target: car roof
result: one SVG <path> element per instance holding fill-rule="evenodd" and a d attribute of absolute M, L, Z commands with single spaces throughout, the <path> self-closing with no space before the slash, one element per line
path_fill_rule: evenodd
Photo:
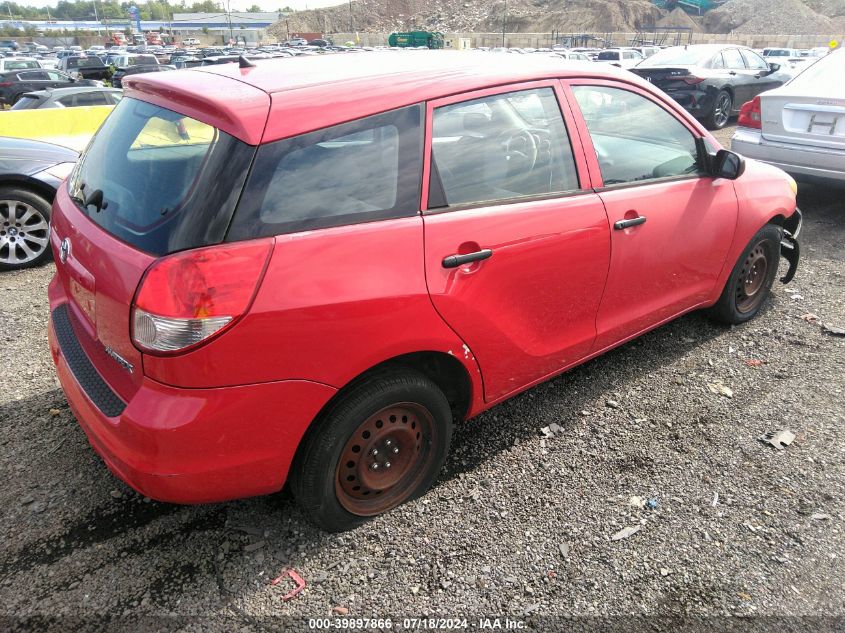
<path fill-rule="evenodd" d="M 236 63 L 198 67 L 177 72 L 135 76 L 123 81 L 127 96 L 137 96 L 166 108 L 177 109 L 191 116 L 195 113 L 211 124 L 251 144 L 257 144 L 263 136 L 264 143 L 377 113 L 449 95 L 499 85 L 551 78 L 582 77 L 613 78 L 648 86 L 644 80 L 613 66 L 541 56 L 491 56 L 483 52 L 461 51 L 407 51 L 398 55 L 392 52 L 373 52 L 360 55 L 332 55 L 256 60 L 251 67 L 242 68 Z M 271 99 L 274 105 L 285 109 L 285 117 L 267 117 Z"/>

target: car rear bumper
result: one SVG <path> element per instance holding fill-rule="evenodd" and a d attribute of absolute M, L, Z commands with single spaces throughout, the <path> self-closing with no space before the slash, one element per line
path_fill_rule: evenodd
<path fill-rule="evenodd" d="M 323 406 L 337 392 L 334 388 L 309 381 L 295 380 L 211 389 L 191 389 L 177 388 L 144 378 L 140 388 L 128 403 L 106 403 L 107 415 L 96 403 L 102 404 L 102 398 L 92 391 L 90 377 L 80 376 L 80 360 L 67 356 L 75 351 L 64 349 L 57 335 L 55 310 L 61 309 L 67 303 L 55 303 L 56 284 L 51 284 L 51 317 L 48 330 L 49 345 L 59 379 L 71 409 L 95 450 L 115 475 L 143 495 L 162 501 L 178 503 L 205 503 L 270 493 L 282 489 L 298 445 L 305 431 Z M 99 390 L 105 384 L 100 377 Z"/>
<path fill-rule="evenodd" d="M 672 89 L 670 88 L 666 90 L 667 94 L 692 115 L 697 118 L 703 118 L 711 114 L 714 106 L 716 93 L 713 90 L 692 88 L 688 89 Z"/>
<path fill-rule="evenodd" d="M 740 154 L 778 167 L 799 180 L 815 181 L 845 185 L 845 151 L 829 149 L 797 144 L 768 141 L 762 137 L 761 130 L 739 127 L 732 138 L 731 145 L 732 150 Z"/>

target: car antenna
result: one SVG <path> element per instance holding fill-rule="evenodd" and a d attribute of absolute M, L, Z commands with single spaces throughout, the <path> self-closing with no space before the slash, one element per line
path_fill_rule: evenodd
<path fill-rule="evenodd" d="M 249 68 L 257 66 L 252 62 L 244 57 L 243 55 L 239 55 L 238 64 L 239 62 L 239 68 L 243 69 L 244 68 Z"/>

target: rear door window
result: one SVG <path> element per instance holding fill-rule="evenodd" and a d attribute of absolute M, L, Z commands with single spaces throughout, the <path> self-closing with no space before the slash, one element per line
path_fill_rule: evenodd
<path fill-rule="evenodd" d="M 737 49 L 726 49 L 722 52 L 726 68 L 731 69 L 745 69 L 745 64 L 739 50 Z"/>
<path fill-rule="evenodd" d="M 422 166 L 422 107 L 415 105 L 261 146 L 228 237 L 233 240 L 415 215 L 419 212 L 420 185 Z"/>
<path fill-rule="evenodd" d="M 553 90 L 549 87 L 500 94 L 441 107 L 434 110 L 432 141 L 432 161 L 435 173 L 431 180 L 429 208 L 553 194 L 578 189 L 579 185 L 569 137 Z"/>
<path fill-rule="evenodd" d="M 644 181 L 662 178 L 698 174 L 697 148 L 694 137 L 686 127 L 667 111 L 646 97 L 630 91 L 612 87 L 573 85 L 573 91 L 589 131 L 597 157 L 605 186 Z"/>

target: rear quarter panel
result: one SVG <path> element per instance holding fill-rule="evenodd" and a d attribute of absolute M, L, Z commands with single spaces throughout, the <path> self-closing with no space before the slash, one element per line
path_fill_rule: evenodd
<path fill-rule="evenodd" d="M 481 378 L 475 359 L 464 348 L 462 340 L 444 323 L 433 307 L 425 284 L 422 217 L 412 217 L 277 236 L 268 268 L 249 313 L 226 333 L 192 352 L 174 357 L 144 356 L 145 374 L 163 383 L 184 387 L 214 387 L 293 379 L 308 380 L 340 388 L 373 366 L 402 354 L 424 351 L 451 353 L 467 369 L 472 385 L 473 401 L 482 397 Z"/>

